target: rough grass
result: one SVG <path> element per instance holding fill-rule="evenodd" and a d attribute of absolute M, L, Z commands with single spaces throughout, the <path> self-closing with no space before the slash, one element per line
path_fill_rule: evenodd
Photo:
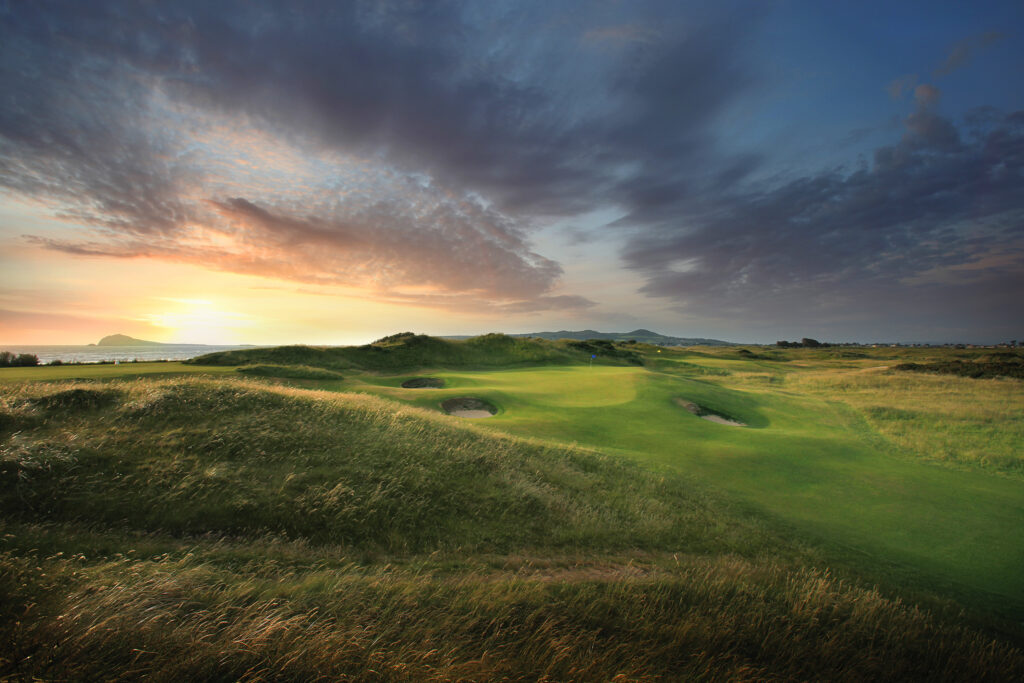
<path fill-rule="evenodd" d="M 238 372 L 248 376 L 292 379 L 335 380 L 343 379 L 343 375 L 335 371 L 307 366 L 260 364 L 248 365 L 237 368 Z"/>
<path fill-rule="evenodd" d="M 786 387 L 811 392 L 851 406 L 860 411 L 869 424 L 903 453 L 911 457 L 954 464 L 975 466 L 1024 475 L 1024 383 L 1011 379 L 982 379 L 926 373 L 894 373 L 881 370 L 846 372 L 813 372 L 787 377 Z"/>
<path fill-rule="evenodd" d="M 7 396 L 4 411 L 12 422 L 25 427 L 0 447 L 0 509 L 8 518 L 26 521 L 89 521 L 139 530 L 179 534 L 272 532 L 317 543 L 335 543 L 390 552 L 426 552 L 459 546 L 465 550 L 507 551 L 524 547 L 633 547 L 754 552 L 765 545 L 760 528 L 740 521 L 724 523 L 727 513 L 712 506 L 682 478 L 659 477 L 629 463 L 577 449 L 555 448 L 463 428 L 438 415 L 363 395 L 315 394 L 230 381 L 191 380 L 116 385 L 105 390 L 110 407 L 98 414 L 93 408 L 52 418 L 37 407 L 48 398 L 77 390 L 63 386 L 30 386 Z"/>
<path fill-rule="evenodd" d="M 246 680 L 607 680 L 696 679 L 714 681 L 753 680 L 1013 680 L 1024 676 L 1024 657 L 1019 650 L 972 631 L 937 621 L 927 613 L 832 579 L 827 573 L 752 563 L 735 558 L 605 562 L 595 567 L 509 558 L 501 566 L 452 571 L 423 560 L 407 566 L 343 564 L 331 567 L 294 567 L 256 560 L 244 570 L 232 570 L 206 560 L 199 546 L 182 556 L 136 559 L 121 557 L 97 563 L 79 555 L 44 558 L 0 555 L 1 579 L 9 612 L 27 609 L 32 617 L 4 625 L 16 646 L 7 652 L 0 673 L 65 679 Z"/>
<path fill-rule="evenodd" d="M 11 422 L 0 448 L 0 638 L 11 645 L 0 654 L 0 679 L 311 680 L 321 678 L 371 680 L 770 679 L 1007 680 L 1024 676 L 1024 655 L 1012 645 L 959 623 L 955 617 L 931 614 L 812 568 L 817 555 L 675 473 L 655 473 L 598 453 L 503 436 L 378 398 L 304 391 L 232 379 L 191 379 L 80 386 L 72 384 L 7 386 L 0 397 L 0 412 Z"/>
<path fill-rule="evenodd" d="M 236 372 L 234 367 L 203 366 L 186 365 L 182 362 L 172 361 L 138 362 L 115 364 L 98 363 L 84 364 L 44 365 L 32 367 L 20 367 L 0 368 L 0 384 L 14 384 L 29 381 L 65 381 L 73 379 L 100 381 L 120 380 L 151 376 L 167 376 L 204 374 L 217 376 Z"/>
<path fill-rule="evenodd" d="M 1024 356 L 1009 352 L 997 353 L 977 360 L 966 361 L 958 359 L 941 361 L 929 363 L 904 363 L 893 366 L 893 370 L 953 375 L 981 379 L 1004 377 L 1018 379 L 1024 379 Z"/>

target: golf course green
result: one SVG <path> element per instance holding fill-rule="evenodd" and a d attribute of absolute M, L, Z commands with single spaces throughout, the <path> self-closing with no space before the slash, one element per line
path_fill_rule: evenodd
<path fill-rule="evenodd" d="M 688 377 L 669 371 L 652 372 L 640 367 L 577 367 L 438 374 L 447 387 L 430 391 L 428 396 L 367 384 L 365 389 L 427 408 L 448 397 L 471 391 L 501 408 L 485 428 L 558 443 L 573 443 L 632 458 L 654 469 L 675 469 L 724 491 L 803 534 L 852 556 L 861 555 L 910 579 L 1016 615 L 1024 615 L 1024 537 L 1015 529 L 1024 517 L 1024 480 L 1002 473 L 940 466 L 900 454 L 875 433 L 857 411 L 839 401 L 779 389 L 773 386 L 734 388 L 726 377 Z M 678 396 L 744 421 L 748 427 L 734 428 L 702 420 L 679 407 Z"/>
<path fill-rule="evenodd" d="M 749 678 L 933 678 L 937 676 L 1012 678 L 1024 669 L 1024 534 L 1024 383 L 1019 379 L 902 371 L 895 366 L 909 362 L 988 364 L 987 352 L 920 349 L 661 348 L 642 344 L 510 339 L 497 334 L 459 342 L 402 334 L 365 347 L 252 349 L 169 363 L 0 369 L 0 445 L 2 453 L 0 584 L 8 603 L 3 630 L 22 654 L 0 663 L 0 672 L 60 677 L 65 657 L 72 677 L 130 668 L 134 650 L 154 650 L 152 664 L 183 677 L 240 677 L 253 665 L 299 680 L 318 670 L 380 679 L 693 677 L 716 681 Z M 318 634 L 298 642 L 284 625 L 268 635 L 268 620 Z M 237 622 L 248 631 L 232 635 L 216 625 Z M 47 649 L 54 640 L 67 643 L 61 657 Z M 700 415 L 713 414 L 740 424 L 713 423 Z"/>

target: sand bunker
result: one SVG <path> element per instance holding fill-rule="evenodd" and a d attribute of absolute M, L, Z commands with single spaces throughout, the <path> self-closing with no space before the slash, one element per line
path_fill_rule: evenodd
<path fill-rule="evenodd" d="M 746 424 L 742 422 L 723 417 L 719 415 L 711 414 L 699 415 L 703 419 L 719 424 L 734 426 L 746 426 Z"/>
<path fill-rule="evenodd" d="M 703 419 L 719 424 L 731 426 L 748 426 L 744 423 L 716 413 L 695 403 L 677 397 L 674 400 L 677 404 L 693 414 Z"/>
<path fill-rule="evenodd" d="M 450 415 L 458 417 L 474 419 L 492 417 L 497 412 L 497 408 L 491 404 L 478 398 L 468 397 L 461 397 L 445 400 L 441 405 L 442 409 Z"/>
<path fill-rule="evenodd" d="M 401 385 L 402 388 L 440 388 L 444 386 L 444 380 L 439 378 L 427 377 L 419 377 L 406 380 Z"/>

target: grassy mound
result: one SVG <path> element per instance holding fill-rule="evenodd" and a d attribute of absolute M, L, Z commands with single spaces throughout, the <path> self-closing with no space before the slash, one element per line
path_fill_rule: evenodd
<path fill-rule="evenodd" d="M 371 396 L 313 392 L 236 379 L 193 378 L 93 386 L 35 384 L 3 387 L 0 409 L 21 428 L 0 440 L 0 639 L 11 645 L 0 655 L 0 679 L 307 680 L 326 677 L 364 680 L 677 679 L 1013 680 L 1024 675 L 1022 651 L 940 614 L 930 614 L 810 567 L 815 554 L 673 472 L 654 472 L 598 453 L 503 436 Z M 49 411 L 49 403 L 80 389 L 98 393 L 97 398 Z"/>
<path fill-rule="evenodd" d="M 9 518 L 26 522 L 89 522 L 143 532 L 246 535 L 267 533 L 382 552 L 429 552 L 450 547 L 500 553 L 527 547 L 565 548 L 596 545 L 606 549 L 636 547 L 697 551 L 712 549 L 732 552 L 762 547 L 758 531 L 740 524 L 721 526 L 720 512 L 709 507 L 679 478 L 667 482 L 633 465 L 588 452 L 552 448 L 456 427 L 438 415 L 363 395 L 323 395 L 234 381 L 192 379 L 124 385 L 103 391 L 109 406 L 99 414 L 91 409 L 53 419 L 36 416 L 37 427 L 11 437 L 0 461 L 0 511 Z M 12 402 L 17 416 L 50 394 Z M 70 390 L 39 385 L 33 389 L 59 396 Z"/>
<path fill-rule="evenodd" d="M 204 355 L 186 362 L 196 365 L 247 365 L 264 364 L 305 366 L 338 370 L 357 370 L 379 372 L 399 372 L 420 368 L 483 368 L 557 364 L 564 365 L 589 363 L 592 355 L 607 364 L 642 364 L 641 355 L 625 345 L 608 342 L 587 343 L 569 340 L 549 341 L 537 338 L 516 338 L 501 334 L 489 334 L 465 340 L 447 340 L 408 332 L 382 338 L 368 345 L 348 347 L 326 347 L 292 346 L 228 351 Z"/>
<path fill-rule="evenodd" d="M 42 396 L 32 402 L 47 410 L 84 410 L 98 408 L 113 402 L 115 395 L 109 391 L 101 391 L 89 388 L 74 388 Z"/>
<path fill-rule="evenodd" d="M 261 364 L 238 367 L 237 371 L 243 374 L 251 376 L 292 379 L 335 380 L 344 379 L 340 373 L 322 368 L 305 366 Z"/>

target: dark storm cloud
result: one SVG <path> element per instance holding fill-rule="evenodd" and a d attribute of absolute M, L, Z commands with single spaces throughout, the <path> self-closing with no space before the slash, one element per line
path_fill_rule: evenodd
<path fill-rule="evenodd" d="M 975 295 L 1020 282 L 1022 116 L 979 109 L 960 126 L 940 114 L 940 90 L 912 76 L 894 81 L 889 90 L 896 99 L 912 93 L 917 109 L 904 120 L 904 140 L 877 150 L 870 165 L 856 171 L 827 171 L 773 185 L 757 175 L 767 160 L 757 153 L 725 155 L 716 136 L 727 112 L 760 84 L 754 45 L 762 16 L 748 4 L 698 11 L 678 3 L 182 2 L 169 3 L 20 2 L 0 12 L 0 183 L 12 191 L 37 198 L 100 232 L 81 239 L 38 238 L 36 243 L 71 253 L 171 259 L 313 283 L 378 286 L 389 300 L 463 306 L 471 299 L 509 312 L 591 306 L 583 297 L 556 294 L 560 264 L 531 251 L 528 235 L 533 219 L 613 209 L 624 215 L 607 229 L 631 237 L 624 261 L 648 279 L 643 291 L 693 313 L 727 312 L 752 317 L 843 309 L 857 315 L 877 305 L 912 306 L 912 299 L 966 285 Z M 363 202 L 313 187 L 296 199 L 263 189 L 221 185 L 193 132 L 204 115 L 253 127 L 329 164 L 334 155 L 358 156 L 408 179 Z M 938 72 L 965 67 L 973 53 L 998 38 L 986 33 L 954 47 Z"/>
<path fill-rule="evenodd" d="M 711 152 L 707 131 L 716 114 L 750 82 L 736 50 L 753 21 L 742 15 L 706 17 L 676 34 L 671 20 L 654 29 L 638 22 L 587 26 L 571 19 L 551 24 L 531 15 L 541 8 L 517 3 L 501 10 L 457 3 L 167 3 L 39 3 L 11 6 L 3 15 L 0 177 L 7 188 L 48 201 L 61 214 L 104 229 L 108 244 L 44 240 L 50 247 L 78 253 L 182 255 L 196 250 L 173 243 L 188 238 L 188 226 L 219 217 L 246 216 L 244 231 L 236 219 L 234 237 L 284 248 L 280 260 L 302 258 L 318 280 L 331 279 L 331 261 L 351 271 L 353 247 L 392 284 L 433 285 L 492 297 L 536 298 L 538 308 L 581 304 L 579 297 L 540 297 L 554 286 L 560 274 L 558 265 L 529 251 L 520 226 L 532 215 L 570 214 L 610 200 L 636 209 L 677 204 L 707 167 Z M 436 210 L 411 218 L 398 199 L 376 203 L 376 226 L 332 212 L 295 217 L 293 207 L 275 207 L 272 199 L 201 197 L 211 172 L 188 153 L 188 122 L 174 126 L 154 115 L 154 98 L 211 114 L 238 118 L 311 150 L 333 150 L 379 160 L 403 172 L 426 174 L 443 192 L 486 197 L 489 217 L 470 226 L 443 195 Z M 569 65 L 597 42 L 604 46 L 584 88 Z M 292 269 L 270 266 L 269 258 L 242 260 L 250 272 L 259 263 L 277 275 Z M 724 179 L 737 179 L 746 172 L 735 164 L 722 170 Z M 560 5 L 554 9 L 571 18 L 579 9 Z M 429 276 L 421 261 L 444 275 Z"/>
<path fill-rule="evenodd" d="M 922 105 L 905 121 L 906 131 L 901 143 L 876 150 L 873 166 L 850 174 L 837 171 L 811 175 L 762 192 L 743 192 L 720 198 L 703 212 L 648 231 L 634 242 L 625 254 L 628 264 L 648 275 L 646 293 L 685 303 L 688 311 L 713 315 L 718 311 L 747 312 L 761 317 L 792 316 L 795 309 L 807 316 L 834 316 L 875 309 L 880 315 L 907 307 L 965 314 L 955 306 L 979 307 L 979 301 L 1002 301 L 1003 311 L 1024 312 L 1016 294 L 1024 284 L 1024 140 L 1024 111 L 993 120 L 987 112 L 988 129 L 977 129 L 970 139 L 962 139 L 953 123 L 930 110 L 938 94 L 929 90 L 917 99 Z"/>
<path fill-rule="evenodd" d="M 734 50 L 750 27 L 750 19 L 735 16 L 638 46 L 625 47 L 610 70 L 589 86 L 605 104 L 599 109 L 560 100 L 565 83 L 546 81 L 549 63 L 517 64 L 516 48 L 535 39 L 527 34 L 476 39 L 453 3 L 353 3 L 303 4 L 300 10 L 267 10 L 254 3 L 172 4 L 151 13 L 144 4 L 103 5 L 100 11 L 74 3 L 36 17 L 9 16 L 7 30 L 26 44 L 20 59 L 7 59 L 21 85 L 39 99 L 21 108 L 29 120 L 38 112 L 58 119 L 53 90 L 73 93 L 77 99 L 60 120 L 22 124 L 59 130 L 80 143 L 89 131 L 78 130 L 81 116 L 122 129 L 120 107 L 141 99 L 135 91 L 89 93 L 106 79 L 117 78 L 117 87 L 128 87 L 132 78 L 156 78 L 174 94 L 204 106 L 259 117 L 272 125 L 346 149 L 387 154 L 416 168 L 488 192 L 524 208 L 567 210 L 589 188 L 616 182 L 620 163 L 656 167 L 679 163 L 681 154 L 705 149 L 706 125 L 749 80 Z M 563 39 L 562 59 L 574 58 L 585 31 L 561 29 L 565 34 L 537 36 L 536 40 Z M 29 75 L 23 64 L 49 54 Z M 102 153 L 109 143 L 102 134 L 93 146 Z M 511 49 L 493 49 L 495 39 L 513 44 Z M 72 65 L 96 61 L 90 72 Z M 118 71 L 124 63 L 132 66 L 131 74 Z"/>
<path fill-rule="evenodd" d="M 37 16 L 25 21 L 7 14 L 3 19 L 0 41 L 0 183 L 18 193 L 59 202 L 73 217 L 130 233 L 167 232 L 189 217 L 188 206 L 178 198 L 190 171 L 167 163 L 165 141 L 146 134 L 139 102 L 145 99 L 145 89 L 112 73 L 112 66 L 99 60 L 84 59 L 52 34 L 50 27 Z"/>
<path fill-rule="evenodd" d="M 365 14 L 349 4 L 326 20 L 317 13 L 294 14 L 254 26 L 252 20 L 196 21 L 188 42 L 196 73 L 182 72 L 171 81 L 178 94 L 204 106 L 248 114 L 339 148 L 384 154 L 395 163 L 428 173 L 445 184 L 481 192 L 511 211 L 566 213 L 592 208 L 594 197 L 613 189 L 624 202 L 643 203 L 647 197 L 621 182 L 623 166 L 631 166 L 634 184 L 647 185 L 652 177 L 670 173 L 676 190 L 681 187 L 678 176 L 695 173 L 708 149 L 707 129 L 724 106 L 751 82 L 737 51 L 750 30 L 753 17 L 730 15 L 649 41 L 624 46 L 606 72 L 591 75 L 590 96 L 576 102 L 570 84 L 558 77 L 558 62 L 577 59 L 587 34 L 581 27 L 545 29 L 542 17 L 517 29 L 516 25 L 489 27 L 498 32 L 481 40 L 454 4 L 402 4 L 403 12 L 384 2 Z M 561 44 L 558 50 L 543 49 L 531 60 L 535 42 Z M 514 4 L 516 12 L 531 13 L 529 4 Z"/>

